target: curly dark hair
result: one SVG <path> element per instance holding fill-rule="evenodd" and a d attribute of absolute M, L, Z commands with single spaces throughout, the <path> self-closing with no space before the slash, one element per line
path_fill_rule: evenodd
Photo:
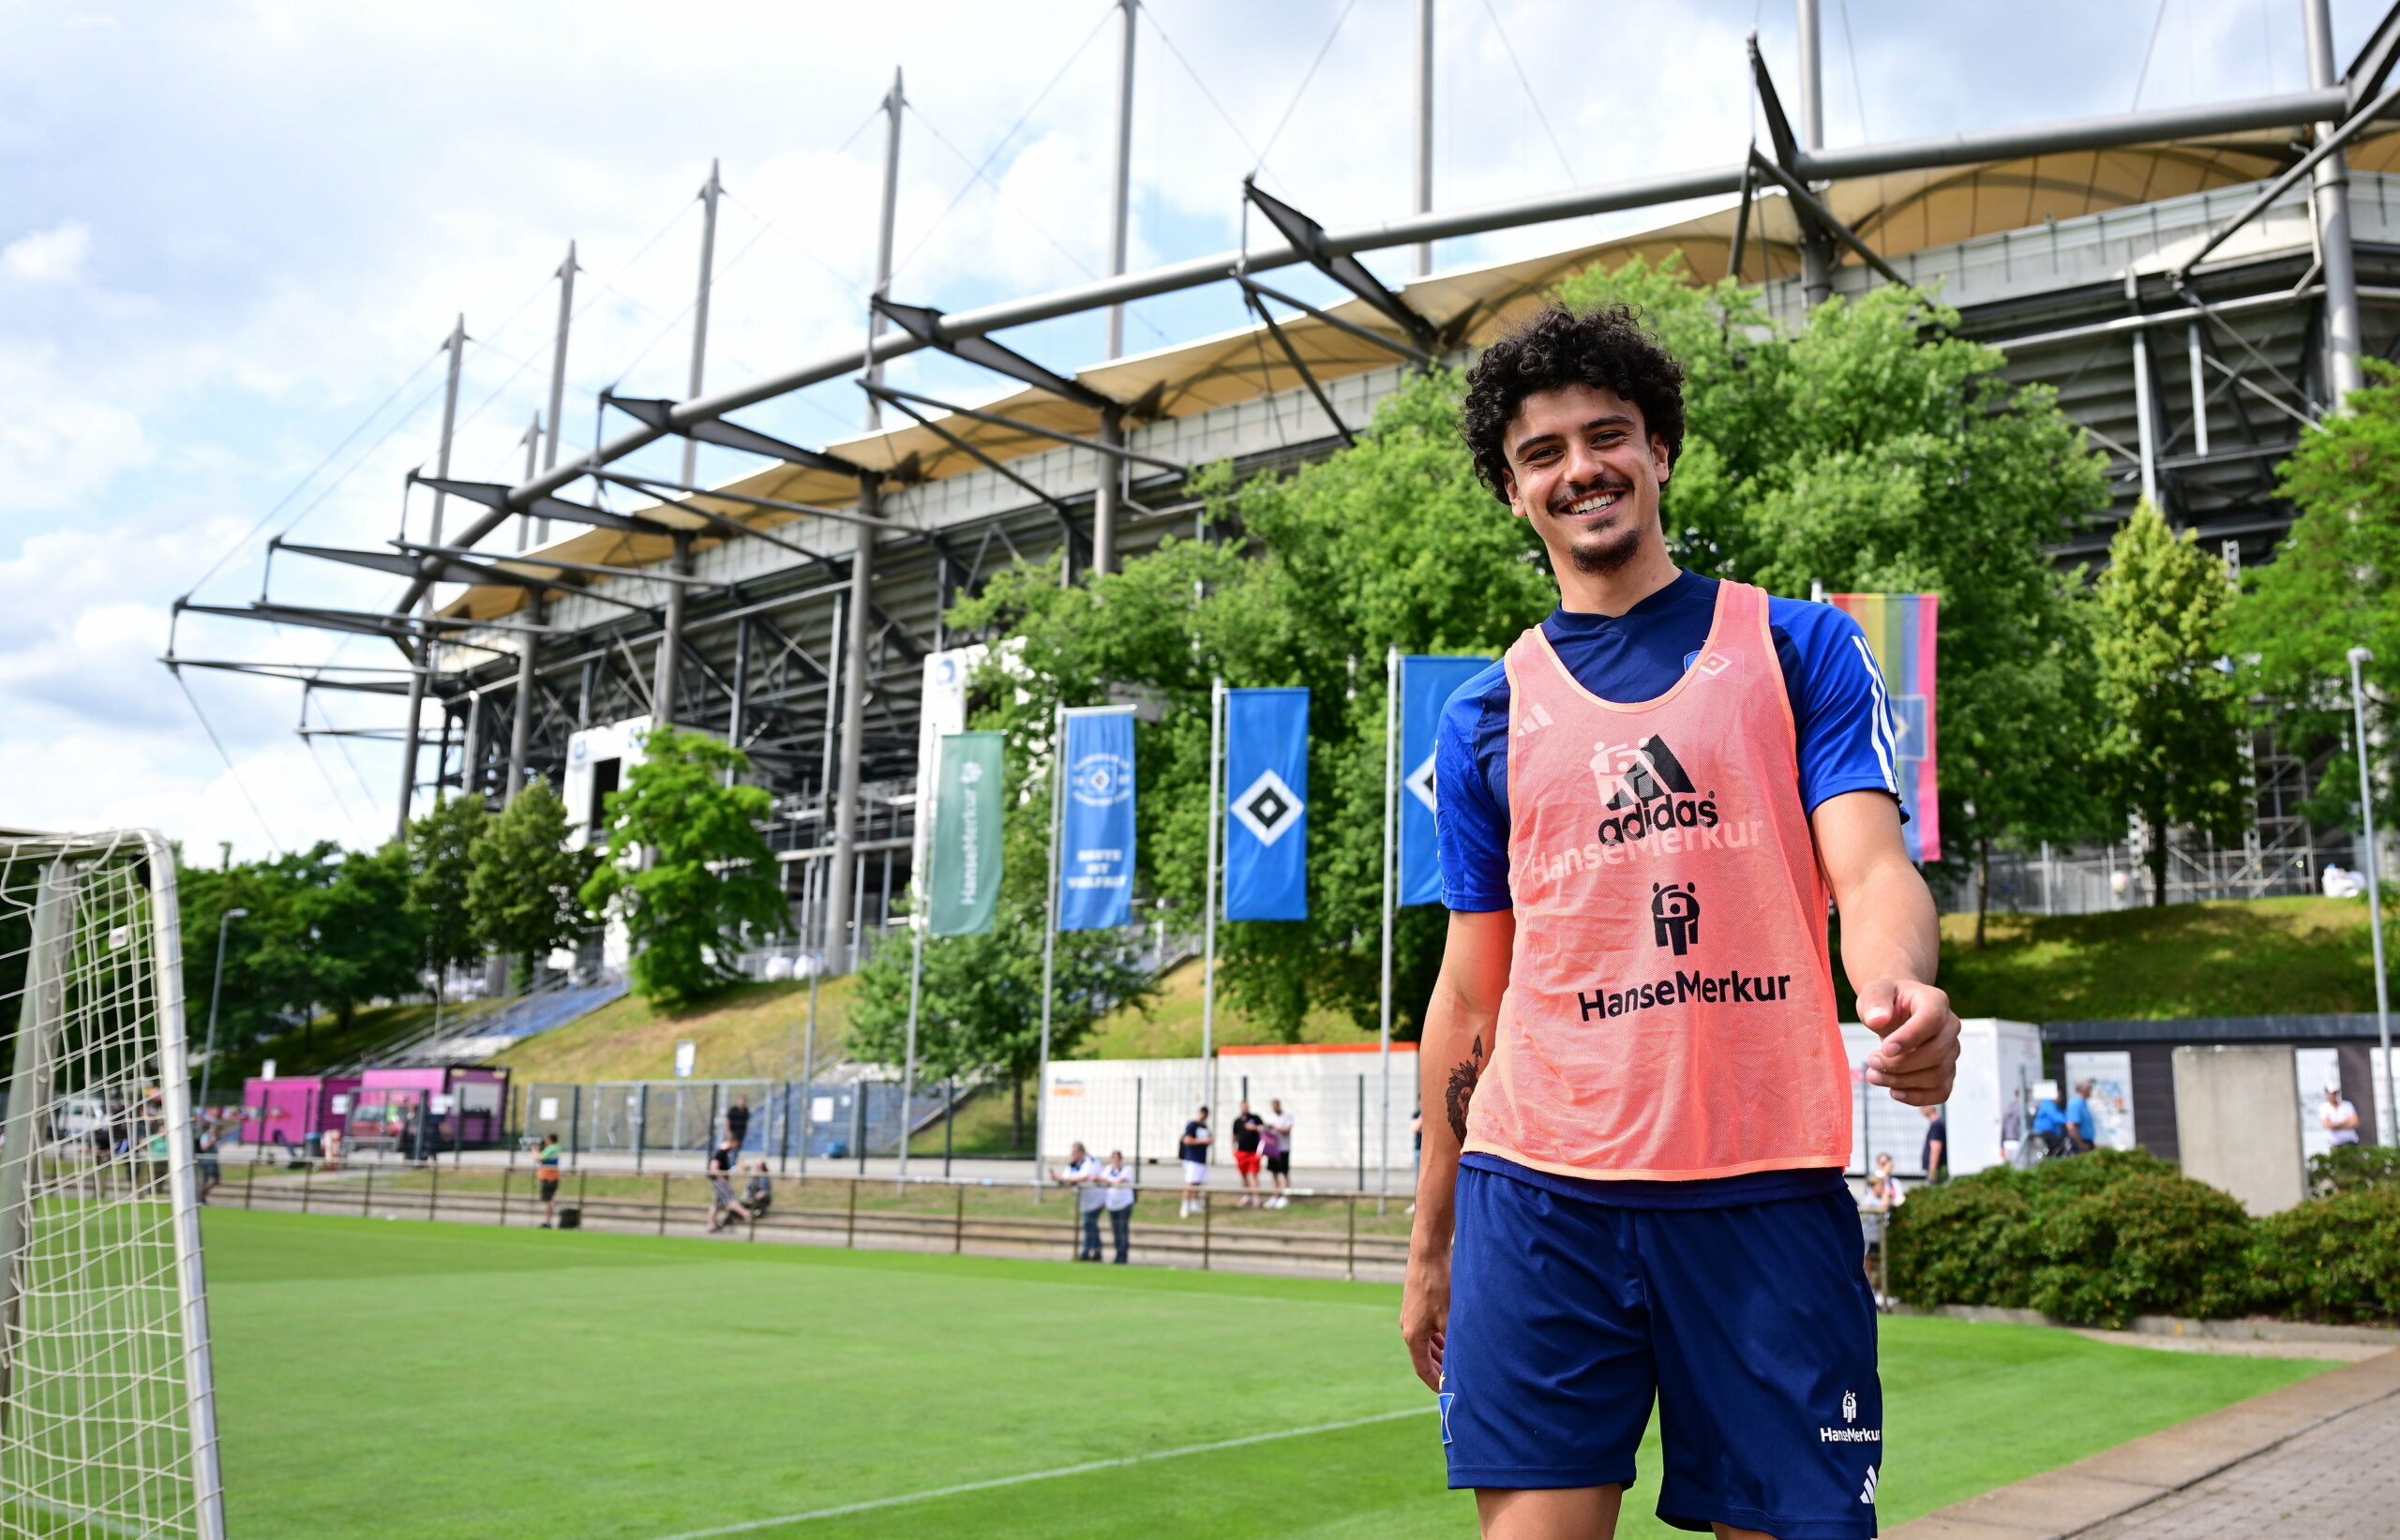
<path fill-rule="evenodd" d="M 1581 314 L 1552 303 L 1521 327 L 1491 345 L 1470 368 L 1462 411 L 1462 429 L 1478 479 L 1503 501 L 1508 501 L 1505 434 L 1524 399 L 1537 393 L 1580 384 L 1611 389 L 1639 409 L 1648 432 L 1664 441 L 1671 466 L 1679 454 L 1684 438 L 1683 369 L 1648 331 L 1631 307 L 1618 303 Z"/>

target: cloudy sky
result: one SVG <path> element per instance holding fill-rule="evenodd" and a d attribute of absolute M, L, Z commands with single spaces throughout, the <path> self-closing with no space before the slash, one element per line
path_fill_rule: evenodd
<path fill-rule="evenodd" d="M 403 472 L 432 458 L 444 335 L 461 311 L 469 328 L 456 472 L 513 481 L 525 427 L 546 392 L 554 272 L 571 237 L 581 250 L 565 439 L 591 441 L 595 391 L 682 395 L 699 225 L 696 192 L 718 157 L 726 187 L 708 382 L 723 387 L 842 347 L 861 332 L 883 136 L 874 113 L 896 67 L 907 72 L 897 297 L 953 309 L 1079 281 L 1102 268 L 1114 36 L 1109 0 L 647 4 L 0 1 L 0 826 L 159 826 L 203 860 L 224 840 L 244 859 L 328 837 L 368 844 L 389 831 L 398 750 L 371 740 L 298 739 L 298 689 L 189 671 L 187 694 L 158 664 L 175 595 L 236 605 L 260 593 L 264 537 L 377 546 L 398 530 Z M 1134 265 L 1232 247 L 1245 172 L 1333 226 L 1407 211 L 1411 0 L 1146 0 L 1138 50 Z M 1734 159 L 1750 132 L 1741 38 L 1754 24 L 1787 83 L 1794 53 L 1790 0 L 1440 0 L 1436 204 L 1458 205 Z M 1827 137 L 1836 145 L 2296 89 L 2306 83 L 2297 0 L 2020 0 L 2005 7 L 1826 0 Z M 179 644 L 188 655 L 395 663 L 385 644 L 188 619 Z M 856 429 L 860 399 L 843 383 L 745 414 L 758 426 L 818 443 Z M 1139 351 L 1234 324 L 1236 307 L 1214 292 L 1135 307 L 1127 347 Z M 396 584 L 288 565 L 272 576 L 277 595 L 387 606 Z M 1011 338 L 1061 366 L 1101 356 L 1100 321 L 1074 317 Z M 1437 262 L 1457 265 L 1583 239 L 1593 224 L 1446 244 Z M 306 708 L 314 725 L 389 726 L 399 713 L 378 697 L 318 695 Z M 2338 52 L 2346 62 L 2381 10 L 2379 0 L 2334 0 Z M 985 390 L 932 362 L 908 361 L 896 378 Z"/>

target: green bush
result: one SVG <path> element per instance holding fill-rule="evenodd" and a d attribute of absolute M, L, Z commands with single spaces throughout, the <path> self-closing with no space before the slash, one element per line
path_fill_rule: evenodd
<path fill-rule="evenodd" d="M 2027 1185 L 2018 1173 L 2001 1169 L 1912 1191 L 1890 1227 L 1890 1287 L 1898 1296 L 1913 1303 L 2022 1307 L 2022 1272 L 1997 1262 L 2028 1231 L 2032 1211 L 2022 1189 Z"/>
<path fill-rule="evenodd" d="M 2258 1306 L 2298 1319 L 2332 1323 L 2378 1322 L 2400 1318 L 2400 1186 L 2386 1183 L 2316 1199 L 2258 1222 L 2252 1257 Z"/>
<path fill-rule="evenodd" d="M 2077 1323 L 2117 1325 L 2142 1313 L 2219 1316 L 2239 1313 L 2253 1298 L 2249 1277 L 2252 1227 L 2237 1202 L 2219 1190 L 2180 1175 L 2173 1165 L 2143 1152 L 2105 1152 L 2044 1163 L 2029 1173 L 2002 1168 L 1912 1193 L 1891 1227 L 1893 1289 L 1918 1305 L 1971 1304 L 2035 1308 Z"/>
<path fill-rule="evenodd" d="M 2321 1198 L 2337 1193 L 2354 1192 L 2378 1187 L 2400 1185 L 2400 1145 L 2352 1144 L 2339 1146 L 2310 1159 L 2311 1195 Z"/>

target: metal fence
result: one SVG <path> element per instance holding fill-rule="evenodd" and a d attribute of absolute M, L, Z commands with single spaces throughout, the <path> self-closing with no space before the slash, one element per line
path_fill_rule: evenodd
<path fill-rule="evenodd" d="M 554 1204 L 545 1205 L 533 1164 L 481 1165 L 371 1157 L 331 1164 L 308 1159 L 226 1161 L 210 1199 L 215 1207 L 524 1228 L 571 1219 L 572 1227 L 607 1233 L 1054 1260 L 1088 1255 L 1086 1240 L 1096 1230 L 1102 1263 L 1116 1261 L 1115 1227 L 1104 1209 L 1088 1228 L 1076 1192 L 1019 1182 L 812 1174 L 804 1178 L 769 1174 L 771 1196 L 757 1212 L 746 1207 L 722 1229 L 712 1228 L 724 1214 L 706 1177 L 688 1167 L 643 1173 L 589 1165 L 562 1173 Z M 1392 1281 L 1403 1271 L 1411 1219 L 1404 1199 L 1381 1204 L 1372 1194 L 1294 1189 L 1281 1208 L 1245 1205 L 1233 1189 L 1211 1192 L 1187 1205 L 1178 1187 L 1146 1186 L 1126 1216 L 1127 1263 Z M 738 1172 L 732 1185 L 739 1199 L 757 1171 Z"/>
<path fill-rule="evenodd" d="M 743 1126 L 740 1152 L 744 1159 L 768 1158 L 784 1170 L 792 1159 L 848 1159 L 898 1153 L 904 1121 L 913 1134 L 932 1126 L 951 1108 L 952 1088 L 942 1083 L 918 1086 L 904 1120 L 900 1080 L 847 1067 L 815 1080 L 691 1080 L 531 1084 L 525 1087 L 518 1112 L 521 1135 L 535 1140 L 557 1137 L 575 1163 L 587 1156 L 633 1158 L 638 1170 L 650 1156 L 701 1154 L 715 1147 L 737 1121 Z"/>

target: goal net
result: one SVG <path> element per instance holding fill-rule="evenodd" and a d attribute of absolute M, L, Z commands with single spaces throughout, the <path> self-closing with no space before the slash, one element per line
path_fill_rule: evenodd
<path fill-rule="evenodd" d="M 154 834 L 57 836 L 0 831 L 0 1031 L 14 1030 L 0 1061 L 5 1067 L 5 1119 L 0 1121 L 0 1536 L 74 1540 L 108 1536 L 223 1537 L 188 1081 L 173 852 Z"/>

